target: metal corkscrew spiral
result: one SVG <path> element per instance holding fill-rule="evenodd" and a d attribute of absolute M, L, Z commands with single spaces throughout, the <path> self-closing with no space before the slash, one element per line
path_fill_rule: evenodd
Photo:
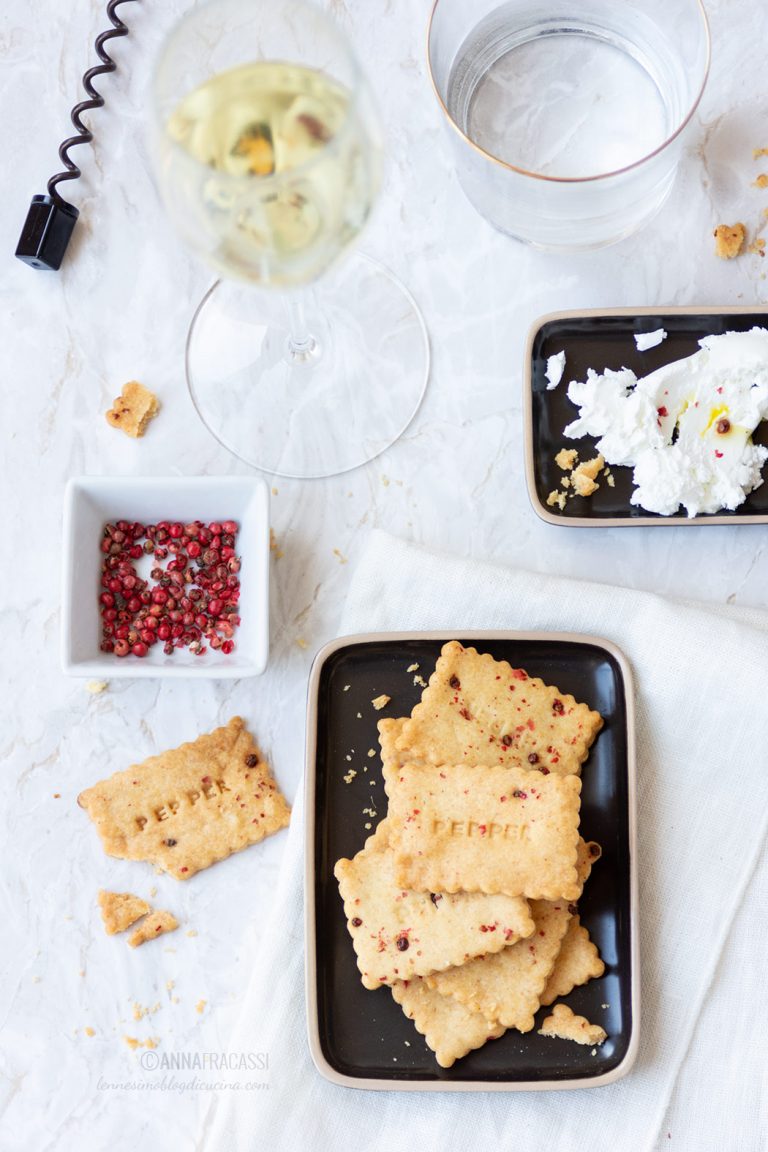
<path fill-rule="evenodd" d="M 92 82 L 99 76 L 114 72 L 118 68 L 105 46 L 109 40 L 126 36 L 129 30 L 115 10 L 121 5 L 136 0 L 109 0 L 106 12 L 112 26 L 97 36 L 94 46 L 101 63 L 84 72 L 82 82 L 88 99 L 81 101 L 71 111 L 71 121 L 78 134 L 66 139 L 59 148 L 59 156 L 65 169 L 51 177 L 47 184 L 48 194 L 33 197 L 15 254 L 20 259 L 37 269 L 59 270 L 80 211 L 62 198 L 56 187 L 63 182 L 77 179 L 81 174 L 81 170 L 68 153 L 75 145 L 91 143 L 94 133 L 83 123 L 82 114 L 104 106 L 105 101 Z"/>

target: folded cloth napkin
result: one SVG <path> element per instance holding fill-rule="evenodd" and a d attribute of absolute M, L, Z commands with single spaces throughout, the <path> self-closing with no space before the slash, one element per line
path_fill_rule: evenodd
<path fill-rule="evenodd" d="M 252 967 L 252 979 L 232 1049 L 269 1052 L 270 1090 L 223 1094 L 208 1114 L 205 1147 L 217 1150 L 318 1148 L 325 1152 L 413 1147 L 425 1150 L 513 1147 L 519 1152 L 645 1152 L 656 1147 L 699 1152 L 755 1152 L 766 1147 L 765 1114 L 758 1105 L 750 1074 L 759 1082 L 766 1001 L 764 966 L 767 918 L 754 922 L 766 893 L 764 857 L 757 869 L 768 821 L 766 734 L 768 670 L 768 615 L 670 601 L 653 595 L 430 554 L 374 531 L 356 571 L 347 600 L 342 631 L 445 629 L 457 633 L 474 628 L 585 632 L 612 640 L 633 665 L 637 686 L 639 916 L 642 971 L 640 1050 L 634 1070 L 624 1079 L 606 1087 L 563 1092 L 466 1094 L 369 1092 L 330 1085 L 315 1071 L 307 1049 L 303 984 L 302 867 L 303 803 L 297 803 L 286 847 L 273 921 Z M 682 1064 L 681 1089 L 669 1105 Z M 720 1137 L 714 1136 L 721 1116 L 727 1120 Z M 734 1052 L 729 1041 L 736 1035 L 742 1048 Z"/>

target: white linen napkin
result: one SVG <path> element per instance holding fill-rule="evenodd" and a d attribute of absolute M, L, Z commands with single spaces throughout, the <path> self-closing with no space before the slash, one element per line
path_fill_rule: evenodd
<path fill-rule="evenodd" d="M 754 1089 L 760 1078 L 765 995 L 765 917 L 758 919 L 766 891 L 764 857 L 745 903 L 746 918 L 733 922 L 760 857 L 768 820 L 767 724 L 768 674 L 768 615 L 673 602 L 650 594 L 519 571 L 429 553 L 374 531 L 351 583 L 342 632 L 482 628 L 584 632 L 613 640 L 631 661 L 637 684 L 639 910 L 642 978 L 640 1051 L 634 1070 L 623 1080 L 607 1087 L 569 1092 L 472 1094 L 369 1092 L 330 1085 L 316 1072 L 308 1053 L 305 1024 L 302 905 L 303 802 L 297 803 L 288 837 L 273 921 L 254 964 L 251 984 L 232 1049 L 269 1051 L 270 1090 L 222 1094 L 207 1116 L 204 1147 L 217 1150 L 318 1148 L 324 1152 L 415 1147 L 420 1150 L 513 1147 L 519 1152 L 643 1152 L 655 1148 L 755 1152 L 766 1147 L 765 1117 Z M 728 1119 L 721 1141 L 711 1142 L 720 1113 Z M 681 1088 L 667 1111 L 684 1058 Z M 729 1047 L 732 1034 L 743 1046 L 737 1053 Z"/>

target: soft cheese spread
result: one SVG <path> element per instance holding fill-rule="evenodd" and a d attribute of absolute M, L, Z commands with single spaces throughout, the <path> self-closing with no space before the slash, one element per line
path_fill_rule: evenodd
<path fill-rule="evenodd" d="M 768 448 L 752 444 L 752 432 L 768 414 L 768 331 L 757 327 L 747 332 L 729 332 L 700 340 L 700 352 L 664 366 L 639 379 L 627 368 L 600 373 L 588 368 L 587 380 L 570 382 L 567 396 L 579 409 L 579 418 L 566 427 L 565 436 L 574 439 L 587 435 L 598 437 L 596 448 L 608 464 L 634 467 L 632 504 L 663 515 L 673 515 L 682 505 L 689 516 L 738 508 L 750 491 L 762 484 L 761 468 L 768 455 Z"/>

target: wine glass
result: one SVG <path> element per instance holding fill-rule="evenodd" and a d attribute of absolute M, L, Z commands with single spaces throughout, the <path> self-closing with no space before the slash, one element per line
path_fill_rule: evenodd
<path fill-rule="evenodd" d="M 165 205 L 187 245 L 222 277 L 209 289 L 193 317 L 186 348 L 187 381 L 197 411 L 212 434 L 242 461 L 276 475 L 301 478 L 337 475 L 374 458 L 400 437 L 420 406 L 429 373 L 429 344 L 421 313 L 407 288 L 385 266 L 361 254 L 346 254 L 367 220 L 380 185 L 381 147 L 379 125 L 365 79 L 339 27 L 327 14 L 303 0 L 207 0 L 178 22 L 161 50 L 153 81 L 153 153 Z"/>

